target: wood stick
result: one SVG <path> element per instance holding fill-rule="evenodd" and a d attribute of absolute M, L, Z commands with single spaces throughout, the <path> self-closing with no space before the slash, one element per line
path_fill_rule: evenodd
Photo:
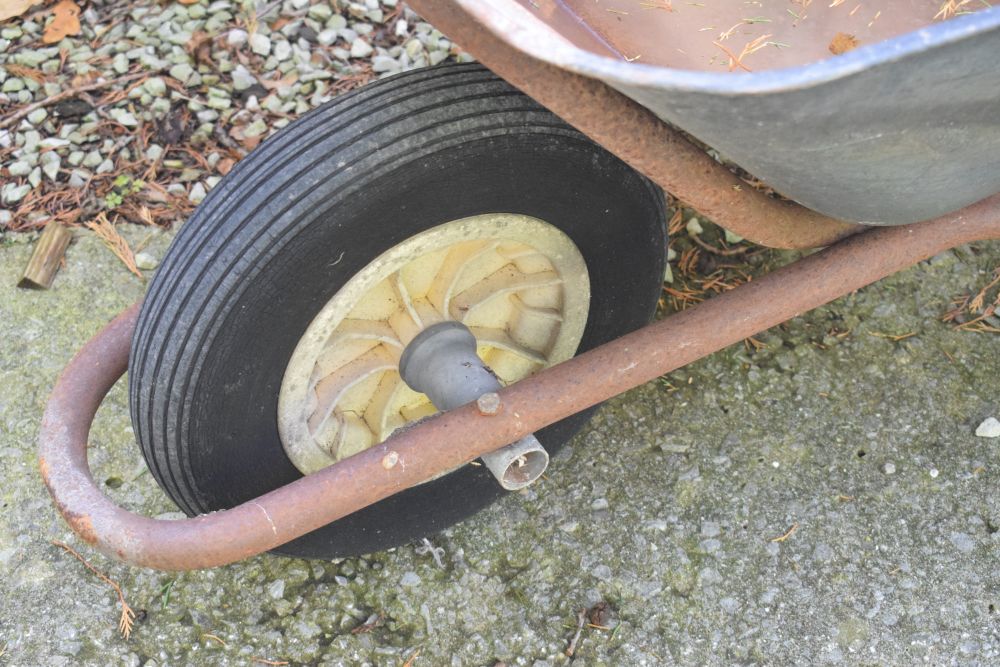
<path fill-rule="evenodd" d="M 576 651 L 585 623 L 587 610 L 585 608 L 579 610 L 577 617 L 577 625 L 575 633 L 573 636 L 564 652 L 565 656 L 572 658 Z"/>
<path fill-rule="evenodd" d="M 72 237 L 72 232 L 60 223 L 53 221 L 46 225 L 34 249 L 22 276 L 16 286 L 23 288 L 49 289 L 60 266 L 64 254 Z"/>

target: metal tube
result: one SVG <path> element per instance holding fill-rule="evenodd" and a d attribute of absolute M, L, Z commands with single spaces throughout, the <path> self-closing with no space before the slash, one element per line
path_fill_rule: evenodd
<path fill-rule="evenodd" d="M 1000 194 L 934 221 L 899 227 L 878 228 L 853 237 L 713 299 L 592 350 L 501 390 L 496 414 L 483 414 L 474 403 L 436 416 L 346 460 L 231 509 L 181 521 L 154 520 L 125 511 L 103 495 L 89 472 L 86 453 L 89 428 L 102 398 L 126 369 L 129 343 L 139 308 L 134 305 L 86 344 L 63 372 L 50 398 L 41 427 L 39 468 L 59 511 L 81 538 L 105 553 L 135 565 L 170 570 L 213 567 L 236 561 L 275 547 L 395 493 L 472 460 L 554 422 L 907 267 L 955 245 L 988 238 L 1000 239 Z"/>
<path fill-rule="evenodd" d="M 416 391 L 426 394 L 438 410 L 447 411 L 475 401 L 479 410 L 484 413 L 484 402 L 477 399 L 490 400 L 503 386 L 478 355 L 476 338 L 464 324 L 456 321 L 444 321 L 429 327 L 416 336 L 406 347 L 400 359 L 399 368 L 400 375 L 406 384 Z M 532 433 L 515 442 L 495 451 L 482 455 L 483 462 L 502 488 L 512 491 L 524 488 L 538 479 L 549 465 L 549 455 Z"/>
<path fill-rule="evenodd" d="M 812 248 L 825 246 L 865 229 L 862 225 L 836 220 L 791 202 L 772 198 L 752 188 L 646 108 L 602 82 L 545 64 L 519 51 L 487 27 L 497 23 L 490 16 L 500 10 L 485 2 L 474 4 L 456 0 L 410 0 L 411 7 L 485 65 L 674 196 L 717 223 L 758 244 L 778 248 Z"/>

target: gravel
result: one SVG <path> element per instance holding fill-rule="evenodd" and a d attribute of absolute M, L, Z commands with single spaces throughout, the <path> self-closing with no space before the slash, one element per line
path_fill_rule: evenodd
<path fill-rule="evenodd" d="M 204 194 L 193 188 L 210 189 L 210 178 L 223 176 L 240 157 L 293 118 L 370 79 L 449 60 L 471 59 L 415 14 L 391 0 L 341 3 L 337 5 L 311 0 L 287 0 L 265 8 L 223 0 L 192 4 L 126 5 L 97 0 L 81 13 L 81 34 L 47 47 L 40 42 L 45 21 L 14 19 L 4 26 L 0 46 L 0 107 L 11 111 L 86 84 L 109 82 L 106 87 L 33 110 L 13 126 L 0 132 L 0 210 L 4 228 L 39 228 L 56 214 L 64 221 L 83 222 L 104 210 L 112 220 L 167 225 L 182 221 Z M 120 173 L 134 179 L 153 178 L 159 187 L 144 188 L 122 199 L 109 196 Z M 197 154 L 223 153 L 226 157 L 208 170 Z M 198 170 L 199 179 L 183 180 L 178 177 L 186 169 Z M 120 144 L 130 135 L 140 141 L 134 148 Z M 159 145 L 164 153 L 149 153 L 149 143 Z M 184 182 L 184 193 L 170 186 Z M 86 177 L 74 167 L 90 170 Z M 65 196 L 46 197 L 64 190 Z"/>

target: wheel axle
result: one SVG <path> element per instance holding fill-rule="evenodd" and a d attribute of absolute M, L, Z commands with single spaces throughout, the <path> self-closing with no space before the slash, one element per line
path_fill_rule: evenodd
<path fill-rule="evenodd" d="M 420 333 L 407 345 L 401 357 L 399 368 L 402 379 L 414 390 L 426 394 L 440 411 L 450 410 L 475 401 L 481 414 L 497 414 L 502 406 L 497 392 L 503 387 L 495 374 L 478 356 L 476 338 L 465 324 L 454 321 L 446 321 L 431 326 Z M 482 455 L 482 461 L 505 490 L 518 490 L 524 488 L 538 479 L 548 466 L 549 456 L 535 436 L 530 434 L 513 443 L 493 452 Z M 490 403 L 486 412 L 480 403 Z"/>

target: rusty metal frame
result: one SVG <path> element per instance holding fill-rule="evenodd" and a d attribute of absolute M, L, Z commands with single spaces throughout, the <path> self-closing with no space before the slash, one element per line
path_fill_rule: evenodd
<path fill-rule="evenodd" d="M 47 406 L 40 434 L 40 469 L 59 512 L 82 539 L 103 552 L 134 565 L 169 570 L 207 568 L 232 562 L 266 551 L 400 491 L 499 448 L 545 426 L 855 290 L 958 244 L 1000 237 L 1000 193 L 960 211 L 928 222 L 898 227 L 876 228 L 849 238 L 754 281 L 541 372 L 500 391 L 501 409 L 494 415 L 484 415 L 472 404 L 441 414 L 348 459 L 229 510 L 178 521 L 155 520 L 126 511 L 104 495 L 94 480 L 86 459 L 90 425 L 105 394 L 126 370 L 130 340 L 140 305 L 130 307 L 83 347 L 60 377 Z"/>
<path fill-rule="evenodd" d="M 573 73 L 539 61 L 515 49 L 456 0 L 409 0 L 411 7 L 501 77 L 530 96 L 677 198 L 715 222 L 747 239 L 764 246 L 789 249 L 822 247 L 863 230 L 865 226 L 833 219 L 789 201 L 772 198 L 748 185 L 679 132 L 671 127 L 646 108 L 602 82 Z M 493 10 L 484 2 L 479 11 L 488 14 Z"/>

